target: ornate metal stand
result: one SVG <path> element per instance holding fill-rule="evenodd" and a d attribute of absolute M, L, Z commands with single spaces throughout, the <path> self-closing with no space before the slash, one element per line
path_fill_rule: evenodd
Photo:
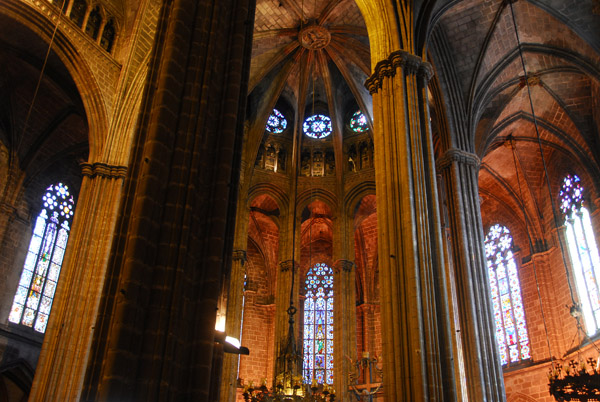
<path fill-rule="evenodd" d="M 355 397 L 357 401 L 366 402 L 373 402 L 373 396 L 379 392 L 383 385 L 383 369 L 377 366 L 378 361 L 377 358 L 371 358 L 368 352 L 364 352 L 362 358 L 353 363 L 355 370 L 353 373 L 349 373 L 350 386 L 350 390 Z"/>

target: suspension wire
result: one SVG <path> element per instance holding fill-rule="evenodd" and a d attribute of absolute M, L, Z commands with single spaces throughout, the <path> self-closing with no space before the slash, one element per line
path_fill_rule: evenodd
<path fill-rule="evenodd" d="M 293 214 L 292 233 L 292 259 L 291 276 L 292 274 L 289 302 L 290 300 L 290 308 L 293 308 L 293 302 L 295 279 L 295 250 L 297 219 L 297 204 L 298 182 L 301 165 L 301 156 L 302 134 L 302 122 L 298 122 L 296 131 L 298 148 L 296 152 L 296 176 L 294 182 L 293 201 L 293 206 L 292 210 Z M 300 31 L 302 31 L 304 18 L 304 0 L 301 3 L 301 8 Z M 300 76 L 299 82 L 301 86 L 302 80 L 302 73 Z M 300 67 L 300 73 L 303 71 Z M 302 66 L 301 62 L 300 66 Z"/>
<path fill-rule="evenodd" d="M 551 186 L 548 173 L 547 165 L 542 147 L 541 140 L 537 118 L 535 112 L 531 94 L 531 90 L 522 48 L 513 7 L 512 2 L 508 0 L 518 48 L 519 56 L 524 74 L 525 85 L 527 89 L 528 97 L 535 129 L 537 142 L 543 165 L 547 190 L 549 195 L 554 223 L 557 233 L 558 242 L 560 247 L 563 265 L 565 272 L 571 300 L 573 304 L 571 308 L 571 315 L 576 319 L 578 331 L 582 331 L 585 337 L 596 350 L 600 352 L 600 350 L 593 340 L 588 336 L 586 331 L 582 327 L 580 314 L 573 314 L 577 311 L 580 311 L 579 306 L 575 299 L 574 292 L 569 273 L 565 253 L 565 248 L 558 229 L 558 218 L 555 206 L 554 198 L 552 196 Z"/>
<path fill-rule="evenodd" d="M 551 344 L 549 338 L 549 337 L 544 308 L 542 300 L 535 259 L 533 257 L 534 248 L 529 229 L 532 226 L 528 218 L 526 213 L 523 194 L 517 161 L 516 152 L 516 146 L 515 144 L 516 140 L 511 133 L 510 143 L 519 191 L 521 212 L 522 212 L 525 224 L 526 233 L 532 258 L 531 259 L 534 276 L 538 298 L 540 305 L 541 314 L 543 323 L 547 346 L 549 351 L 551 365 L 554 370 L 554 361 Z"/>
<path fill-rule="evenodd" d="M 37 98 L 38 94 L 44 75 L 45 71 L 50 55 L 53 45 L 58 29 L 61 19 L 62 13 L 59 8 L 57 15 L 56 23 L 53 30 L 44 59 L 36 85 L 31 103 L 30 104 L 24 121 L 22 130 L 21 135 L 17 142 L 17 147 L 14 148 L 16 152 L 20 147 L 24 138 L 34 105 Z M 9 157 L 12 161 L 12 152 Z"/>
<path fill-rule="evenodd" d="M 538 123 L 533 104 L 526 66 L 524 58 L 516 21 L 512 2 L 509 1 L 509 6 L 511 11 L 511 15 L 516 37 L 519 55 L 524 75 L 525 85 L 527 89 L 528 97 L 535 129 L 537 140 L 537 142 L 543 164 L 546 184 L 550 200 L 553 218 L 556 229 L 558 229 L 558 217 L 555 208 L 555 203 L 552 194 L 547 165 L 542 147 Z M 573 287 L 571 281 L 568 270 L 567 265 L 564 246 L 559 233 L 557 232 L 558 240 L 560 247 L 563 264 L 565 271 L 571 299 L 573 306 L 577 305 L 574 295 Z"/>

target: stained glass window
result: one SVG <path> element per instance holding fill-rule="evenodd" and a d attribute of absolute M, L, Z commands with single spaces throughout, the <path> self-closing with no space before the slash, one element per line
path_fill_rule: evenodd
<path fill-rule="evenodd" d="M 324 263 L 318 263 L 308 270 L 305 284 L 306 290 L 306 298 L 304 304 L 304 328 L 303 353 L 304 357 L 303 368 L 304 381 L 309 384 L 315 379 L 320 384 L 333 384 L 333 284 L 333 270 Z"/>
<path fill-rule="evenodd" d="M 368 130 L 367 120 L 365 115 L 359 110 L 354 113 L 350 121 L 350 126 L 353 131 L 360 133 L 360 132 L 364 132 Z"/>
<path fill-rule="evenodd" d="M 509 230 L 504 226 L 497 224 L 491 227 L 485 239 L 485 247 L 489 280 L 491 291 L 497 342 L 500 354 L 502 365 L 518 363 L 524 360 L 530 359 L 530 347 L 516 263 L 512 250 L 512 244 L 513 240 Z"/>
<path fill-rule="evenodd" d="M 287 125 L 287 121 L 283 115 L 276 109 L 273 109 L 273 111 L 269 117 L 266 126 L 266 131 L 276 134 L 280 134 L 286 129 Z"/>
<path fill-rule="evenodd" d="M 42 333 L 45 331 L 53 299 L 68 238 L 74 207 L 74 200 L 67 187 L 60 182 L 47 188 L 43 196 L 43 207 L 37 218 L 34 228 L 24 266 L 9 317 L 10 322 L 24 325 Z"/>
<path fill-rule="evenodd" d="M 560 208 L 565 217 L 566 235 L 570 258 L 585 325 L 588 335 L 594 335 L 600 328 L 600 296 L 598 288 L 600 284 L 600 259 L 589 214 L 584 205 L 583 188 L 580 178 L 576 175 L 568 175 L 564 178 L 560 194 Z"/>
<path fill-rule="evenodd" d="M 332 131 L 332 126 L 330 117 L 318 114 L 306 118 L 303 124 L 303 131 L 307 136 L 318 139 L 324 138 L 330 135 Z"/>
<path fill-rule="evenodd" d="M 85 30 L 86 34 L 90 35 L 93 39 L 97 39 L 102 21 L 102 16 L 101 16 L 99 7 L 95 7 L 90 13 L 88 17 L 87 24 Z"/>

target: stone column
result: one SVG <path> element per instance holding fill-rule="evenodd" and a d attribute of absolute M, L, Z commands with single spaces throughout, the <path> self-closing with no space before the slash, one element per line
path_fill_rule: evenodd
<path fill-rule="evenodd" d="M 349 383 L 348 375 L 351 371 L 352 361 L 356 360 L 356 296 L 355 292 L 356 286 L 355 269 L 355 265 L 352 261 L 341 259 L 334 262 L 334 369 L 334 387 L 336 391 L 337 399 L 348 402 L 351 398 L 348 393 Z"/>
<path fill-rule="evenodd" d="M 247 255 L 245 250 L 234 250 L 233 255 L 227 302 L 227 307 L 225 333 L 229 336 L 240 339 L 243 313 L 244 283 L 245 270 L 244 265 L 247 259 Z M 225 354 L 223 360 L 223 370 L 221 388 L 221 401 L 227 402 L 231 402 L 235 401 L 236 394 L 237 376 L 239 361 L 239 355 L 231 354 Z"/>
<path fill-rule="evenodd" d="M 449 221 L 452 239 L 452 255 L 455 272 L 455 282 L 463 350 L 467 391 L 469 400 L 478 401 L 505 401 L 503 377 L 495 339 L 495 325 L 493 321 L 494 312 L 492 307 L 484 248 L 484 238 L 480 210 L 478 183 L 479 159 L 476 155 L 454 148 L 447 151 L 438 162 L 438 167 L 445 181 Z"/>
<path fill-rule="evenodd" d="M 211 378 L 217 302 L 222 289 L 220 281 L 229 276 L 231 260 L 245 108 L 254 4 L 252 0 L 174 0 L 163 3 L 145 95 L 119 222 L 110 259 L 107 283 L 105 287 L 85 383 L 84 400 L 129 401 L 187 400 L 208 401 L 210 384 L 218 384 L 220 379 Z"/>
<path fill-rule="evenodd" d="M 107 271 L 109 256 L 127 168 L 120 166 L 112 166 L 102 163 L 83 163 L 82 168 L 83 178 L 68 244 L 52 309 L 30 396 L 30 401 L 74 401 L 80 399 L 85 372 L 90 354 L 95 325 Z"/>
<path fill-rule="evenodd" d="M 381 312 L 385 394 L 387 399 L 397 401 L 455 401 L 456 396 L 444 262 L 431 132 L 427 102 L 427 82 L 432 72 L 432 67 L 418 57 L 403 51 L 395 51 L 375 66 L 373 75 L 365 83 L 373 97 L 375 164 L 378 225 L 378 246 L 381 292 Z"/>

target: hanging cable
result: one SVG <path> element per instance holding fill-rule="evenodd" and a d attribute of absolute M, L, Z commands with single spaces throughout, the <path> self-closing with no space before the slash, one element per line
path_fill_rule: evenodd
<path fill-rule="evenodd" d="M 15 150 L 18 150 L 23 141 L 35 102 L 37 98 L 38 94 L 45 71 L 56 35 L 57 33 L 61 18 L 62 13 L 60 11 L 57 13 L 56 22 L 49 43 L 48 47 L 40 72 L 34 92 L 33 97 L 28 109 L 25 120 L 24 120 L 22 132 Z"/>
<path fill-rule="evenodd" d="M 600 348 L 595 343 L 582 328 L 579 305 L 575 299 L 574 292 L 569 273 L 566 258 L 565 248 L 558 229 L 558 218 L 552 193 L 547 166 L 542 146 L 538 123 L 533 104 L 530 85 L 529 81 L 524 57 L 513 7 L 512 1 L 508 1 L 509 5 L 517 43 L 519 55 L 524 75 L 525 85 L 527 89 L 528 98 L 532 114 L 536 135 L 537 142 L 543 165 L 546 185 L 551 205 L 552 215 L 554 220 L 554 224 L 557 231 L 558 242 L 560 247 L 562 260 L 566 278 L 572 303 L 570 310 L 577 323 L 578 331 L 582 332 L 586 338 L 596 350 L 600 352 Z"/>
<path fill-rule="evenodd" d="M 552 214 L 556 228 L 558 229 L 557 225 L 558 219 L 555 208 L 555 203 L 552 194 L 547 165 L 542 147 L 537 118 L 535 112 L 531 94 L 531 90 L 521 44 L 516 21 L 512 2 L 509 1 L 509 5 L 517 42 L 518 50 L 519 55 L 524 75 L 525 84 L 527 91 L 530 106 L 536 134 L 537 142 L 543 165 L 546 184 L 551 204 Z M 561 252 L 562 260 L 565 271 L 571 299 L 573 306 L 577 306 L 572 285 L 567 266 L 564 246 L 560 234 L 556 231 Z M 579 317 L 575 317 L 577 321 L 579 321 Z"/>
<path fill-rule="evenodd" d="M 526 213 L 523 194 L 517 161 L 516 153 L 515 138 L 511 135 L 507 139 L 510 143 L 519 191 L 520 203 L 519 203 L 523 215 L 528 242 L 530 251 L 533 255 L 534 249 L 529 229 L 530 225 L 529 220 Z M 553 370 L 554 368 L 554 360 L 551 345 L 549 338 L 545 314 L 538 278 L 536 266 L 534 258 L 532 257 L 531 259 L 534 276 L 538 298 L 540 305 L 541 314 L 544 327 L 545 335 L 551 363 Z"/>

